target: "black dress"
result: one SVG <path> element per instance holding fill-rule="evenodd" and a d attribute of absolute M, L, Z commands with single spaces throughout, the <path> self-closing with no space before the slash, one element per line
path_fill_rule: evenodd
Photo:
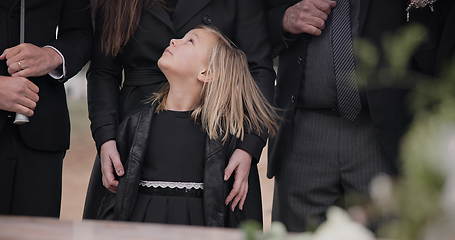
<path fill-rule="evenodd" d="M 205 142 L 206 136 L 200 127 L 191 117 L 191 112 L 162 111 L 154 115 L 151 125 L 145 160 L 142 169 L 142 183 L 132 216 L 130 221 L 192 225 L 204 225 L 202 190 L 195 187 L 203 184 L 205 153 Z M 145 187 L 145 183 L 150 184 Z"/>

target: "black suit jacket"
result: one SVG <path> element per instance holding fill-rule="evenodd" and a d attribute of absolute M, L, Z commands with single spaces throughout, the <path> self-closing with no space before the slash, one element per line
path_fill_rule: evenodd
<path fill-rule="evenodd" d="M 293 130 L 293 120 L 297 97 L 303 77 L 305 62 L 312 60 L 305 57 L 307 41 L 311 41 L 311 37 L 307 35 L 293 36 L 290 41 L 285 37 L 282 25 L 282 21 L 286 8 L 300 1 L 278 0 L 268 0 L 268 13 L 269 29 L 274 48 L 275 54 L 279 55 L 279 66 L 277 84 L 275 95 L 275 102 L 279 108 L 285 109 L 284 116 L 284 121 L 277 137 L 272 140 L 270 146 L 268 176 L 273 178 L 279 166 L 279 161 L 285 157 L 291 145 Z M 400 139 L 406 131 L 412 119 L 407 107 L 407 100 L 410 88 L 394 87 L 386 88 L 369 88 L 366 93 L 370 114 L 378 135 L 386 160 L 389 165 L 390 173 L 397 174 L 399 170 L 398 156 Z M 392 0 L 360 0 L 360 13 L 360 37 L 368 40 L 379 46 L 385 34 L 392 33 L 401 27 L 406 25 L 406 1 Z M 423 66 L 427 69 L 435 69 L 435 62 L 440 63 L 451 54 L 445 51 L 450 48 L 453 54 L 453 31 L 448 30 L 453 23 L 448 22 L 449 16 L 454 17 L 447 11 L 442 11 L 443 8 L 454 8 L 450 0 L 440 0 L 435 6 L 437 10 L 441 11 L 440 15 L 433 15 L 429 17 L 423 17 L 418 12 L 413 21 L 425 22 L 429 25 L 434 25 L 438 23 L 445 23 L 444 31 L 436 32 L 431 32 L 431 36 L 440 40 L 436 41 L 429 41 L 426 45 L 431 45 L 431 49 L 426 49 L 427 53 L 433 51 L 440 52 L 433 58 L 438 60 L 426 59 L 418 53 L 412 60 L 420 65 L 414 64 L 413 69 L 422 72 L 426 71 Z"/>
<path fill-rule="evenodd" d="M 55 47 L 62 53 L 66 62 L 66 78 L 57 81 L 48 75 L 29 79 L 40 88 L 39 95 L 40 99 L 35 110 L 34 116 L 30 118 L 30 122 L 18 128 L 24 143 L 29 147 L 37 150 L 50 151 L 65 151 L 69 146 L 70 125 L 64 86 L 64 82 L 76 74 L 88 61 L 92 38 L 92 30 L 90 22 L 90 10 L 88 0 L 26 0 L 25 42 L 42 47 L 48 45 Z M 20 34 L 20 0 L 1 0 L 0 5 L 0 51 L 18 45 Z M 12 114 L 0 110 L 0 132 L 7 120 L 7 115 Z M 6 61 L 1 61 L 0 66 L 0 75 L 8 76 Z M 56 38 L 56 30 L 58 26 L 58 35 Z"/>
<path fill-rule="evenodd" d="M 144 9 L 141 17 L 141 21 L 137 30 L 132 38 L 117 56 L 107 56 L 101 52 L 99 46 L 102 14 L 97 14 L 95 35 L 96 43 L 92 59 L 91 67 L 87 76 L 88 82 L 88 99 L 92 133 L 98 148 L 105 142 L 112 139 L 116 139 L 117 127 L 122 118 L 133 109 L 142 105 L 144 99 L 149 98 L 156 89 L 146 87 L 155 84 L 162 83 L 166 80 L 157 66 L 157 62 L 172 38 L 181 38 L 190 30 L 200 25 L 211 25 L 216 27 L 232 40 L 246 53 L 250 69 L 257 84 L 267 98 L 272 99 L 275 76 L 273 68 L 265 16 L 262 1 L 258 0 L 180 0 L 175 10 L 173 22 L 162 6 L 153 6 Z M 266 141 L 265 137 L 251 134 L 246 136 L 242 147 L 258 160 Z M 125 71 L 125 78 L 122 84 L 122 71 Z"/>

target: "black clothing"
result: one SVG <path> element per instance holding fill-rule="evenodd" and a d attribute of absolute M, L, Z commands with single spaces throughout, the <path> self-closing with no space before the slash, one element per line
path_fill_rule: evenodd
<path fill-rule="evenodd" d="M 65 152 L 69 148 L 70 134 L 70 124 L 65 91 L 64 82 L 75 75 L 88 61 L 92 40 L 92 31 L 89 4 L 89 0 L 27 0 L 25 12 L 25 42 L 41 47 L 49 45 L 54 47 L 61 52 L 65 59 L 66 75 L 63 79 L 57 80 L 48 75 L 28 78 L 39 87 L 39 100 L 29 123 L 21 126 L 11 124 L 15 114 L 0 110 L 0 138 L 9 144 L 0 144 L 0 162 L 2 162 L 0 186 L 4 192 L 0 201 L 0 214 L 14 214 L 38 216 L 49 216 L 58 217 L 60 212 L 62 162 Z M 0 3 L 0 52 L 20 44 L 20 0 L 2 1 Z M 6 61 L 0 61 L 0 76 L 9 76 L 7 69 Z M 15 142 L 15 147 L 11 147 L 11 141 Z M 58 27 L 58 37 L 55 36 Z"/>
<path fill-rule="evenodd" d="M 344 119 L 332 105 L 339 105 L 334 70 L 335 62 L 330 66 L 335 57 L 335 47 L 330 36 L 337 26 L 330 18 L 322 35 L 313 37 L 303 34 L 299 36 L 292 35 L 284 39 L 282 25 L 271 25 L 272 38 L 279 55 L 279 64 L 275 100 L 279 108 L 285 109 L 283 122 L 276 138 L 270 140 L 270 147 L 268 177 L 275 176 L 275 190 L 272 220 L 283 222 L 289 230 L 295 232 L 307 230 L 313 224 L 317 225 L 323 220 L 328 207 L 335 204 L 343 204 L 346 195 L 352 193 L 366 195 L 371 179 L 382 171 L 391 171 L 380 146 L 375 124 L 377 119 L 363 108 L 362 117 L 353 122 Z M 381 34 L 400 27 L 399 14 L 403 14 L 401 6 L 404 2 L 392 0 L 363 1 L 351 1 L 351 5 L 359 10 L 360 14 L 351 13 L 351 20 L 358 36 L 365 37 L 365 29 L 370 27 Z M 285 9 L 299 1 L 286 1 L 270 1 L 269 22 L 282 23 Z M 370 2 L 382 3 L 384 8 L 377 6 L 368 8 L 365 4 Z M 381 18 L 369 12 L 381 12 Z M 368 23 L 372 18 L 379 23 Z M 306 96 L 301 94 L 302 87 Z M 376 110 L 370 106 L 370 112 Z M 345 24 L 342 28 L 348 31 Z M 333 11 L 329 18 L 334 17 Z M 346 67 L 345 71 L 352 70 Z"/>
<path fill-rule="evenodd" d="M 309 58 L 310 51 L 309 47 L 314 40 L 320 41 L 319 37 L 311 37 L 305 34 L 285 38 L 282 26 L 282 20 L 286 9 L 299 1 L 280 0 L 282 1 L 269 1 L 269 27 L 274 48 L 274 52 L 280 56 L 277 84 L 275 95 L 275 101 L 279 108 L 286 110 L 284 114 L 284 121 L 277 136 L 271 143 L 269 158 L 268 176 L 273 177 L 281 160 L 288 153 L 293 130 L 292 121 L 297 104 L 302 105 L 300 98 L 306 99 L 310 97 L 301 96 L 299 91 L 303 83 L 307 85 L 305 77 L 309 74 L 305 72 L 306 66 L 313 66 L 313 58 Z M 396 173 L 398 168 L 396 154 L 387 146 L 391 144 L 391 137 L 397 139 L 403 134 L 406 128 L 404 122 L 409 122 L 409 116 L 401 113 L 397 120 L 391 121 L 400 108 L 396 103 L 401 102 L 406 98 L 406 94 L 400 89 L 375 90 L 367 90 L 365 94 L 372 121 L 377 128 L 381 146 L 384 150 L 389 170 Z M 384 0 L 367 0 L 363 1 L 353 1 L 352 5 L 360 10 L 352 19 L 354 24 L 358 15 L 358 36 L 378 43 L 384 34 L 400 28 L 405 22 L 403 10 L 405 6 L 405 1 Z M 305 94 L 315 89 L 306 88 Z M 324 105 L 323 108 L 330 107 L 333 101 L 328 105 Z M 394 133 L 386 137 L 385 133 Z M 320 93 L 316 87 L 316 93 Z M 365 97 L 363 103 L 365 106 Z M 313 72 L 320 72 L 315 70 Z"/>
<path fill-rule="evenodd" d="M 19 132 L 26 146 L 37 150 L 48 151 L 63 151 L 69 148 L 70 126 L 64 86 L 64 82 L 78 73 L 88 60 L 92 41 L 92 31 L 90 19 L 89 0 L 31 0 L 26 2 L 25 42 L 41 47 L 48 45 L 52 46 L 59 50 L 65 58 L 66 65 L 66 78 L 57 81 L 48 75 L 29 79 L 39 87 L 39 101 L 29 123 L 19 127 Z M 20 43 L 20 0 L 12 0 L 11 3 L 0 1 L 0 32 L 0 53 L 7 48 L 14 47 Z M 9 76 L 6 61 L 0 61 L 0 76 Z M 9 113 L 0 110 L 0 129 L 6 120 Z M 56 39 L 56 30 L 58 26 L 58 35 Z"/>
<path fill-rule="evenodd" d="M 30 216 L 53 217 L 59 217 L 60 215 L 62 180 L 62 167 L 65 151 L 42 151 L 32 149 L 25 145 L 20 135 L 16 126 L 12 123 L 12 117 L 0 130 L 3 134 L 0 134 L 0 162 L 3 164 L 0 172 L 0 189 L 2 189 L 2 194 L 0 198 L 0 215 L 13 215 Z"/>
<path fill-rule="evenodd" d="M 179 0 L 167 0 L 166 3 L 166 9 L 172 21 L 174 18 L 174 14 L 178 1 Z"/>
<path fill-rule="evenodd" d="M 165 196 L 160 195 L 162 194 L 151 195 L 140 191 L 131 217 L 129 220 L 135 222 L 141 222 L 167 224 L 190 225 L 205 226 L 204 213 L 203 199 L 200 197 Z"/>
<path fill-rule="evenodd" d="M 191 112 L 161 111 L 154 116 L 150 131 L 150 135 L 147 146 L 147 151 L 143 168 L 142 169 L 142 180 L 154 181 L 183 182 L 203 182 L 203 176 L 205 140 L 206 136 L 202 130 L 191 117 Z"/>
<path fill-rule="evenodd" d="M 384 159 L 377 137 L 375 129 L 367 112 L 363 111 L 359 116 L 355 124 L 331 110 L 297 109 L 293 119 L 294 125 L 290 152 L 281 163 L 279 170 L 275 175 L 275 193 L 273 203 L 272 220 L 284 223 L 289 231 L 296 232 L 307 230 L 314 224 L 320 224 L 325 220 L 328 207 L 335 205 L 343 206 L 351 194 L 364 196 L 368 195 L 371 180 L 380 173 L 386 170 Z"/>
<path fill-rule="evenodd" d="M 191 112 L 162 111 L 155 114 L 151 122 L 150 130 L 144 162 L 141 180 L 152 181 L 177 182 L 185 182 L 202 183 L 204 179 L 205 143 L 206 136 L 200 127 L 191 117 Z M 139 222 L 165 223 L 172 224 L 197 225 L 204 226 L 204 216 L 202 196 L 203 190 L 199 190 L 193 189 L 189 190 L 174 188 L 162 188 L 144 187 L 140 186 L 139 191 L 134 209 L 129 220 Z"/>
<path fill-rule="evenodd" d="M 177 182 L 186 182 L 203 183 L 205 152 L 205 142 L 206 136 L 200 127 L 191 117 L 191 112 L 162 111 L 155 114 L 151 122 L 150 132 L 143 166 L 141 180 L 152 181 Z M 203 190 L 189 189 L 140 187 L 134 210 L 129 220 L 141 222 L 166 223 L 171 224 L 198 225 L 204 226 L 204 218 L 202 194 Z"/>
<path fill-rule="evenodd" d="M 455 24 L 455 2 L 448 0 L 438 0 L 434 5 L 434 13 L 428 8 L 412 9 L 410 13 L 410 20 L 409 24 L 420 24 L 424 26 L 428 32 L 428 36 L 421 47 L 420 47 L 412 60 L 411 66 L 412 70 L 428 75 L 434 76 L 438 76 L 449 61 L 452 61 L 455 54 L 455 31 L 453 31 Z"/>
<path fill-rule="evenodd" d="M 181 38 L 190 30 L 202 24 L 216 27 L 232 40 L 246 53 L 250 69 L 259 87 L 268 99 L 272 99 L 275 74 L 272 65 L 272 61 L 262 2 L 258 0 L 245 1 L 241 0 L 198 0 L 196 1 L 177 1 L 172 21 L 164 5 L 155 4 L 144 9 L 139 26 L 131 39 L 116 57 L 107 56 L 102 53 L 99 46 L 102 18 L 102 14 L 98 12 L 95 36 L 97 42 L 92 58 L 91 66 L 87 75 L 88 85 L 88 93 L 89 115 L 91 122 L 91 130 L 98 149 L 105 142 L 116 138 L 116 131 L 118 123 L 128 114 L 139 108 L 152 93 L 157 91 L 161 85 L 166 79 L 156 65 L 164 50 L 168 46 L 171 39 Z M 258 161 L 263 148 L 266 142 L 266 136 L 247 135 L 244 141 L 239 147 L 247 151 Z M 125 78 L 122 84 L 122 70 L 125 70 Z"/>
<path fill-rule="evenodd" d="M 283 34 L 282 21 L 286 9 L 297 1 L 281 1 L 269 1 L 269 25 L 275 52 L 280 56 L 275 101 L 279 107 L 286 110 L 283 114 L 284 118 L 277 137 L 270 141 L 268 177 L 275 176 L 275 185 L 276 189 L 274 201 L 273 219 L 283 221 L 291 231 L 303 231 L 313 220 L 316 224 L 323 220 L 326 209 L 330 206 L 344 200 L 345 194 L 351 192 L 368 194 L 368 188 L 371 178 L 381 171 L 391 174 L 398 174 L 400 165 L 398 160 L 400 141 L 412 119 L 408 109 L 408 95 L 413 86 L 375 86 L 373 81 L 362 93 L 362 104 L 363 118 L 354 123 L 343 121 L 332 107 L 334 94 L 332 82 L 327 84 L 327 65 L 327 58 L 333 58 L 329 54 L 321 55 L 327 46 L 319 43 L 326 37 L 324 32 L 332 26 L 328 26 L 318 38 L 303 34 L 299 35 Z M 386 0 L 351 0 L 352 10 L 358 9 L 358 13 L 353 12 L 353 31 L 357 36 L 370 41 L 379 47 L 385 35 L 390 34 L 406 25 L 406 1 Z M 412 60 L 412 69 L 425 74 L 452 55 L 455 44 L 453 30 L 449 30 L 451 25 L 449 12 L 453 10 L 453 1 L 439 0 L 435 5 L 436 13 L 429 16 L 430 12 L 427 8 L 425 17 L 420 17 L 417 10 L 410 17 L 435 28 L 430 31 L 432 40 L 419 50 Z M 441 52 L 450 50 L 452 53 Z M 427 59 L 422 56 L 430 55 Z"/>
<path fill-rule="evenodd" d="M 163 7 L 156 6 L 144 9 L 137 31 L 118 56 L 113 57 L 102 54 L 97 44 L 92 57 L 91 67 L 87 76 L 88 82 L 88 93 L 89 115 L 91 122 L 91 129 L 98 148 L 105 142 L 111 139 L 117 139 L 117 125 L 128 113 L 133 112 L 144 104 L 144 99 L 149 98 L 166 80 L 156 64 L 160 57 L 172 38 L 181 38 L 190 30 L 202 24 L 209 25 L 216 27 L 232 40 L 237 46 L 245 52 L 248 59 L 249 67 L 257 84 L 267 98 L 271 99 L 273 94 L 275 75 L 272 65 L 267 29 L 262 0 L 196 0 L 192 1 L 178 1 L 172 22 Z M 237 148 L 243 149 L 253 156 L 253 163 L 250 174 L 250 199 L 260 199 L 259 182 L 256 164 L 259 160 L 263 148 L 266 142 L 266 136 L 257 136 L 253 134 L 246 134 L 243 142 L 238 144 Z M 104 191 L 99 170 L 99 162 L 95 162 L 86 202 L 98 204 L 100 195 L 96 193 Z M 261 202 L 246 202 L 245 208 L 249 208 L 248 217 L 262 222 Z M 98 209 L 97 205 L 86 204 L 84 218 L 94 218 L 93 214 Z M 98 15 L 98 26 L 94 37 L 99 41 L 100 24 L 102 16 Z M 125 77 L 122 85 L 122 70 L 125 70 Z"/>
<path fill-rule="evenodd" d="M 120 178 L 118 190 L 116 194 L 112 194 L 106 190 L 103 191 L 103 198 L 96 212 L 96 218 L 101 219 L 127 220 L 131 218 L 132 214 L 137 218 L 137 212 L 134 212 L 138 193 L 138 186 L 141 176 L 141 171 L 147 151 L 147 145 L 150 134 L 150 128 L 154 115 L 154 106 L 148 106 L 139 112 L 127 117 L 119 127 L 118 139 L 117 143 L 122 162 L 125 167 L 126 174 Z M 232 179 L 226 183 L 223 178 L 224 174 L 224 170 L 229 160 L 229 157 L 233 152 L 238 141 L 234 138 L 229 139 L 225 144 L 206 138 L 204 157 L 205 162 L 204 175 L 204 190 L 203 199 L 204 219 L 205 225 L 209 226 L 228 227 L 236 227 L 240 221 L 244 219 L 248 214 L 248 207 L 256 207 L 252 204 L 247 204 L 244 210 L 241 212 L 237 210 L 233 213 L 224 205 L 224 201 L 232 186 Z M 261 203 L 260 195 L 253 194 L 249 194 L 247 198 L 247 202 L 252 200 L 256 203 Z M 259 184 L 255 185 L 251 185 L 251 188 L 259 188 Z M 149 199 L 144 201 L 154 202 Z M 157 202 L 161 199 L 155 199 Z"/>

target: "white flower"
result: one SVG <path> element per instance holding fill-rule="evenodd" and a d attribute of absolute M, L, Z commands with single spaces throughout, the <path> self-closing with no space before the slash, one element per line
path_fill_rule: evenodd
<path fill-rule="evenodd" d="M 393 185 L 393 183 L 391 177 L 387 175 L 383 174 L 378 176 L 374 178 L 371 184 L 370 191 L 370 195 L 372 199 L 376 206 L 378 206 L 381 210 L 386 212 L 392 210 L 394 206 Z"/>
<path fill-rule="evenodd" d="M 328 212 L 327 217 L 327 221 L 321 225 L 318 229 L 314 234 L 312 240 L 375 240 L 374 235 L 368 230 L 364 226 L 352 221 L 348 214 L 343 210 L 337 207 L 331 207 Z"/>

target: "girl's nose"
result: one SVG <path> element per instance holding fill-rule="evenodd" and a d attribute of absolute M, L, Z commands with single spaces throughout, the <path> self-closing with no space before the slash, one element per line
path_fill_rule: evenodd
<path fill-rule="evenodd" d="M 176 39 L 171 39 L 170 42 L 170 46 L 175 46 L 176 44 Z"/>

